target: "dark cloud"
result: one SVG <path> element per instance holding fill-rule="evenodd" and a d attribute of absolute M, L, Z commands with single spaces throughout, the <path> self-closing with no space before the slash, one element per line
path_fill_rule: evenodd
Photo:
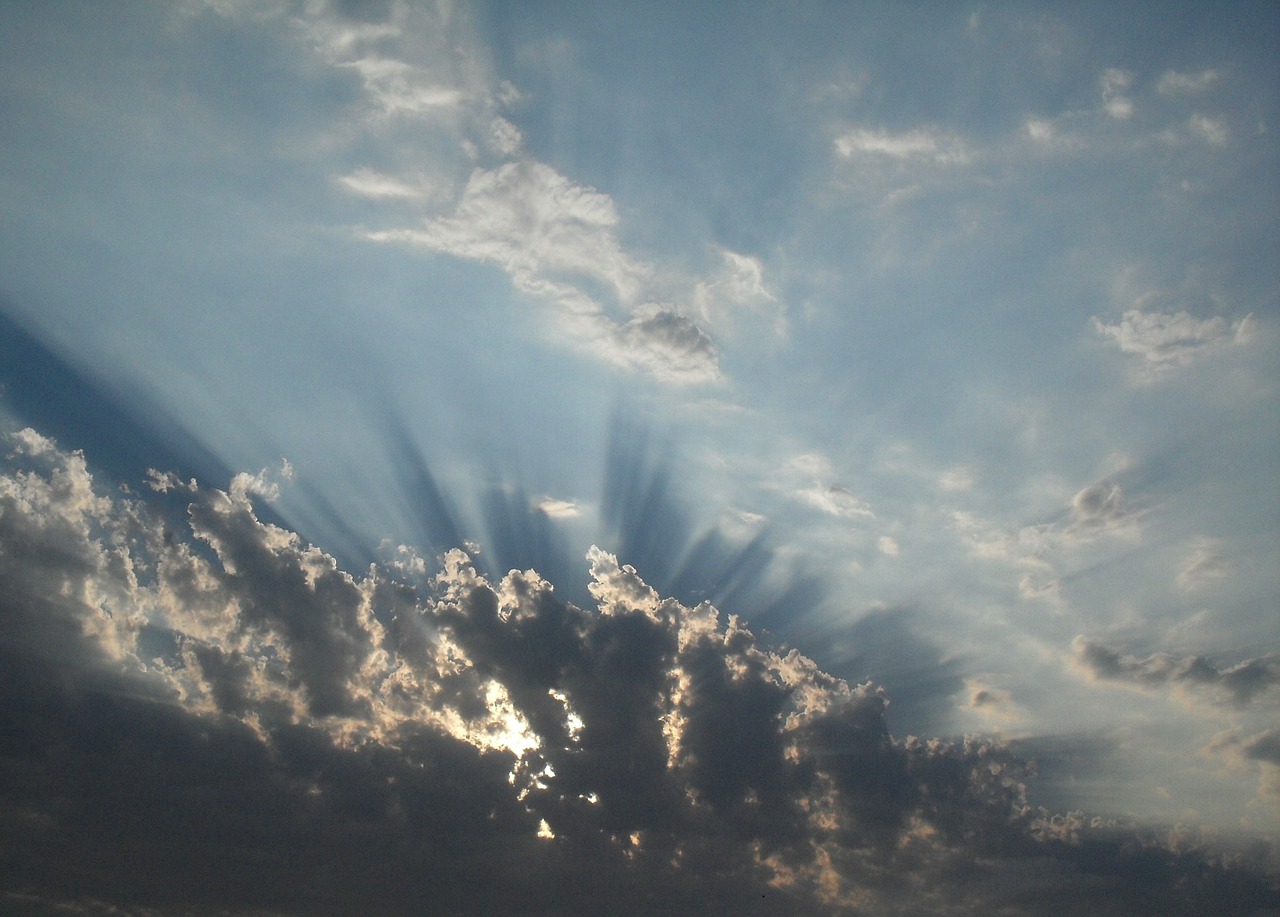
<path fill-rule="evenodd" d="M 632 318 L 616 328 L 614 334 L 619 352 L 627 363 L 650 370 L 658 377 L 679 381 L 702 382 L 719 378 L 718 350 L 711 338 L 691 319 L 668 306 L 649 304 L 638 308 Z"/>
<path fill-rule="evenodd" d="M 1243 706 L 1280 684 L 1280 664 L 1271 656 L 1251 658 L 1230 666 L 1219 666 L 1204 656 L 1175 657 L 1161 652 L 1142 658 L 1124 654 L 1099 642 L 1079 636 L 1075 642 L 1078 663 L 1093 677 L 1130 683 L 1146 687 L 1170 685 L 1208 692 L 1210 696 L 1236 706 Z"/>
<path fill-rule="evenodd" d="M 187 535 L 151 518 L 144 504 L 98 494 L 84 460 L 26 431 L 0 484 L 0 726 L 0 890 L 7 909 L 36 913 L 279 914 L 569 914 L 1249 913 L 1280 905 L 1271 866 L 1130 826 L 1038 809 L 1027 799 L 1028 766 L 997 742 L 896 739 L 886 719 L 885 691 L 832 677 L 799 653 L 769 650 L 735 617 L 661 596 L 632 569 L 598 548 L 589 552 L 591 608 L 567 602 L 534 571 L 484 577 L 461 550 L 450 551 L 426 589 L 375 566 L 356 577 L 290 531 L 257 518 L 247 483 L 192 492 Z M 1273 743 L 1263 737 L 1245 753 L 1266 759 Z"/>
<path fill-rule="evenodd" d="M 1280 730 L 1273 729 L 1264 732 L 1250 739 L 1243 747 L 1242 751 L 1247 758 L 1264 762 L 1280 767 Z"/>

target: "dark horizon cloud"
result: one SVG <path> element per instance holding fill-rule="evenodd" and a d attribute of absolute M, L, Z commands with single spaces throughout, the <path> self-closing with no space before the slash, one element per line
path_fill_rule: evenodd
<path fill-rule="evenodd" d="M 596 547 L 589 554 L 591 608 L 569 603 L 533 570 L 485 577 L 462 550 L 449 550 L 424 586 L 376 565 L 357 575 L 292 531 L 259 518 L 257 506 L 272 491 L 257 477 L 237 475 L 226 490 L 190 483 L 169 491 L 190 501 L 187 522 L 175 526 L 144 497 L 103 493 L 85 458 L 28 428 L 9 436 L 0 484 L 0 703 L 6 739 L 0 761 L 0 880 L 6 908 L 27 913 L 253 914 L 556 913 L 890 914 L 935 913 L 1253 914 L 1280 907 L 1274 851 L 1263 842 L 1239 851 L 1173 830 L 1073 812 L 1052 814 L 1027 796 L 1033 766 L 997 740 L 897 737 L 889 730 L 885 689 L 837 679 L 797 652 L 770 649 L 730 612 L 661 597 L 635 569 Z M 1273 742 L 1263 736 L 1244 753 L 1265 759 Z"/>

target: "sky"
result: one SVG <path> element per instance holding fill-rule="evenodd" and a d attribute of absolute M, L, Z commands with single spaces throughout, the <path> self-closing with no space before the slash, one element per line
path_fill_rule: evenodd
<path fill-rule="evenodd" d="M 191 0 L 169 4 L 0 4 L 0 751 L 0 892 L 6 910 L 36 914 L 1119 914 L 1280 913 L 1280 112 L 1280 14 L 1274 4 L 379 2 Z"/>

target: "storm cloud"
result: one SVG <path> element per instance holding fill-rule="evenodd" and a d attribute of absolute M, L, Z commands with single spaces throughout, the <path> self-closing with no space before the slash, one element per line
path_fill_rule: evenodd
<path fill-rule="evenodd" d="M 1197 913 L 1212 900 L 1220 913 L 1248 913 L 1279 901 L 1268 865 L 1136 827 L 1039 808 L 1026 796 L 1030 766 L 996 741 L 896 737 L 888 730 L 884 689 L 834 678 L 798 652 L 770 649 L 731 613 L 662 597 L 636 571 L 597 547 L 588 552 L 592 608 L 568 603 L 533 569 L 488 579 L 458 548 L 445 553 L 428 585 L 414 585 L 389 564 L 354 574 L 289 530 L 259 519 L 245 475 L 225 491 L 190 483 L 147 499 L 102 493 L 83 457 L 26 428 L 9 437 L 9 465 L 0 480 L 0 569 L 3 627 L 3 887 L 7 906 L 30 911 L 144 909 L 159 913 L 853 913 L 992 912 Z M 164 503 L 189 498 L 186 520 L 175 524 Z"/>

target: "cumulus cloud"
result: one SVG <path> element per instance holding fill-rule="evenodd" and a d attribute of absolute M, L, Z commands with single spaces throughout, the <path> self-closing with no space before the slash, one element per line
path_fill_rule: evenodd
<path fill-rule="evenodd" d="M 1280 685 L 1280 665 L 1274 657 L 1264 656 L 1247 659 L 1234 665 L 1222 666 L 1201 655 L 1178 658 L 1164 653 L 1156 653 L 1143 658 L 1125 654 L 1098 641 L 1080 635 L 1075 641 L 1076 662 L 1084 672 L 1093 678 L 1119 682 L 1150 689 L 1176 687 L 1194 694 L 1203 694 L 1213 701 L 1239 707 L 1247 705 Z"/>
<path fill-rule="evenodd" d="M 1119 322 L 1110 325 L 1095 317 L 1091 320 L 1095 331 L 1109 339 L 1124 352 L 1141 357 L 1147 377 L 1158 376 L 1173 368 L 1183 366 L 1204 355 L 1233 344 L 1243 344 L 1251 340 L 1256 322 L 1252 314 L 1230 324 L 1221 316 L 1199 319 L 1184 311 L 1170 314 L 1133 309 L 1126 311 Z"/>
<path fill-rule="evenodd" d="M 661 597 L 636 571 L 597 547 L 589 553 L 591 608 L 568 603 L 532 569 L 488 579 L 460 549 L 444 554 L 426 588 L 397 577 L 394 563 L 353 575 L 294 533 L 257 518 L 251 489 L 190 488 L 187 521 L 175 527 L 139 501 L 99 494 L 84 457 L 24 430 L 0 479 L 0 711 L 7 728 L 0 834 L 9 853 L 0 869 L 9 904 L 73 909 L 91 902 L 124 909 L 393 914 L 428 907 L 453 913 L 572 912 L 653 913 L 916 913 L 946 904 L 955 914 L 988 913 L 1070 888 L 1074 900 L 1164 914 L 1176 903 L 1212 900 L 1230 914 L 1275 901 L 1269 877 L 1256 869 L 1033 808 L 1025 796 L 1026 766 L 998 743 L 894 738 L 887 727 L 884 691 L 831 677 L 805 656 L 764 646 L 735 616 Z"/>

